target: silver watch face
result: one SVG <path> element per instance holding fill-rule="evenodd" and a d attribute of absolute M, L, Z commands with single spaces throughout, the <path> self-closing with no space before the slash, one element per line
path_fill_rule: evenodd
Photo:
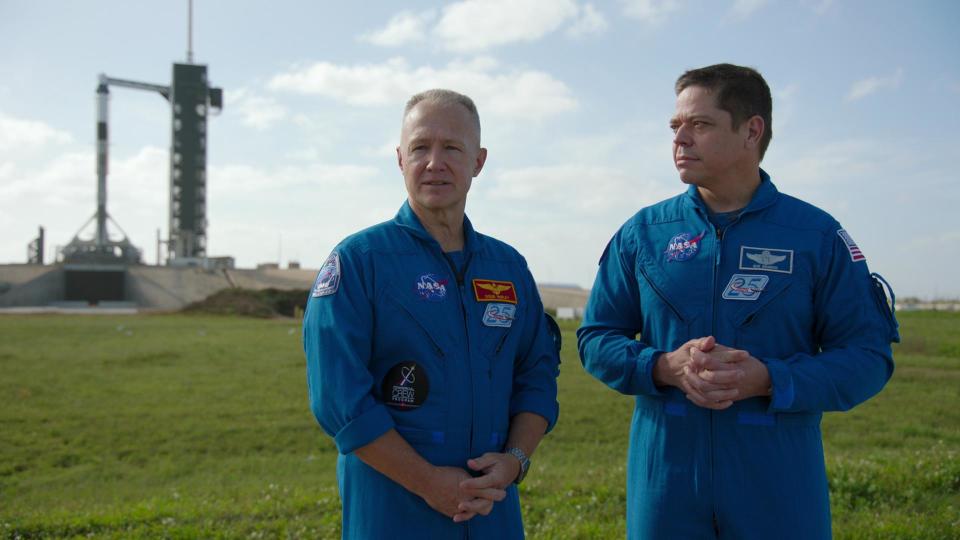
<path fill-rule="evenodd" d="M 518 459 L 521 467 L 517 477 L 514 481 L 514 483 L 520 483 L 525 478 L 530 466 L 530 460 L 521 449 L 515 447 L 507 450 L 507 452 Z"/>

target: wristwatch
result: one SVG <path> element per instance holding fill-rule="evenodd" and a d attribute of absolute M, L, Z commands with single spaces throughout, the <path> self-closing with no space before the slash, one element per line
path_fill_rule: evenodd
<path fill-rule="evenodd" d="M 511 447 L 504 452 L 517 458 L 520 463 L 520 470 L 513 483 L 519 484 L 523 481 L 529 470 L 531 461 L 521 449 L 517 447 Z"/>

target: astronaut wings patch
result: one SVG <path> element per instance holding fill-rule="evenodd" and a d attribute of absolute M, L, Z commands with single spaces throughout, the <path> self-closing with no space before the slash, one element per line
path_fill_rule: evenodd
<path fill-rule="evenodd" d="M 312 290 L 312 297 L 319 297 L 333 294 L 337 291 L 340 280 L 340 261 L 338 252 L 334 251 L 328 257 L 319 271 L 317 278 Z"/>

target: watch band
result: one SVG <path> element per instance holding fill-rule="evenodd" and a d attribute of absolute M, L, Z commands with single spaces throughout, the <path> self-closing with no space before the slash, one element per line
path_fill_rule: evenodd
<path fill-rule="evenodd" d="M 504 452 L 511 455 L 512 455 L 518 459 L 520 463 L 520 470 L 517 476 L 513 482 L 517 484 L 521 483 L 527 474 L 530 466 L 530 460 L 520 448 L 516 447 L 511 447 Z"/>

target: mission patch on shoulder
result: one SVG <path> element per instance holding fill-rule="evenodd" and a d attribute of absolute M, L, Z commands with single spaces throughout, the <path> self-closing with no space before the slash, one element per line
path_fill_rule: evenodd
<path fill-rule="evenodd" d="M 322 266 L 319 272 L 315 283 L 312 290 L 312 297 L 318 297 L 334 294 L 338 288 L 340 280 L 340 261 L 338 253 L 334 250 L 328 257 Z"/>

